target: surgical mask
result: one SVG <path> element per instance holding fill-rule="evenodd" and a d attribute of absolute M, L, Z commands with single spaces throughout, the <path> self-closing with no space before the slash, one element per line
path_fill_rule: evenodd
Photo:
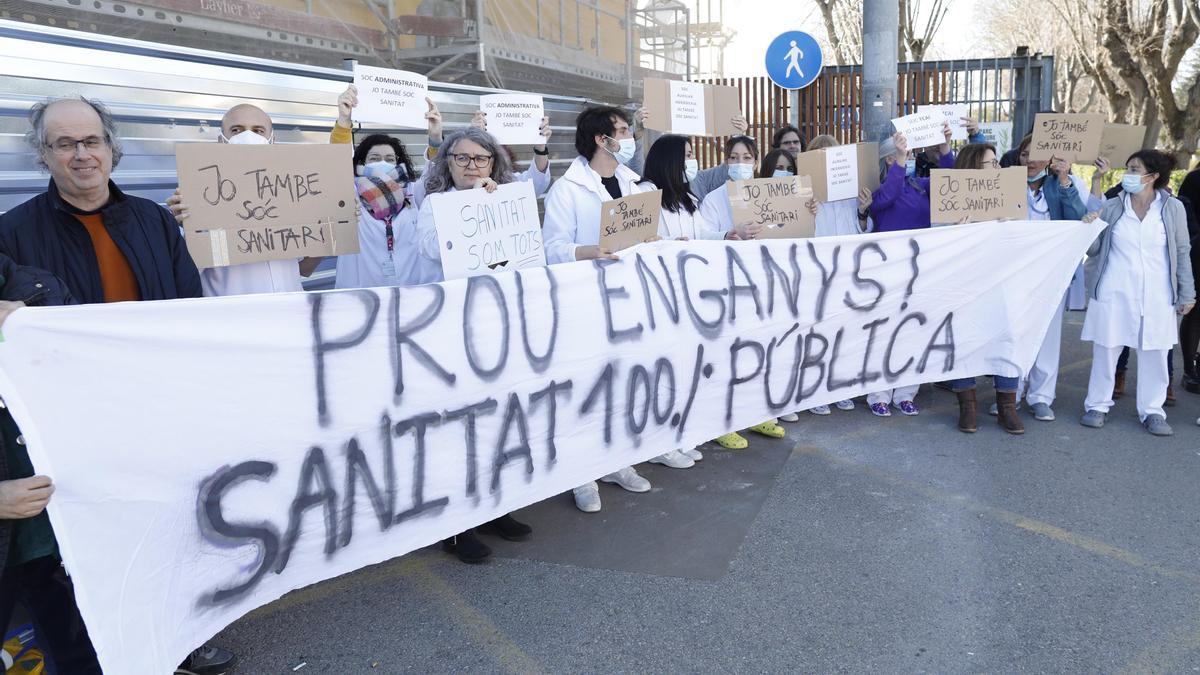
<path fill-rule="evenodd" d="M 684 182 L 689 183 L 695 179 L 698 174 L 699 169 L 698 166 L 698 160 L 694 159 L 685 159 L 684 164 L 685 164 L 684 173 Z"/>
<path fill-rule="evenodd" d="M 614 152 L 608 149 L 606 144 L 605 149 L 609 151 L 617 160 L 621 165 L 627 165 L 633 158 L 636 152 L 636 142 L 634 138 L 618 139 L 619 147 L 618 151 Z"/>
<path fill-rule="evenodd" d="M 357 167 L 356 174 L 363 177 L 372 177 L 392 180 L 398 182 L 404 180 L 406 172 L 404 167 L 394 163 L 382 161 L 373 162 Z"/>
<path fill-rule="evenodd" d="M 909 159 L 906 161 L 905 168 L 906 176 L 914 176 L 916 173 L 916 164 L 917 164 L 915 159 Z"/>
<path fill-rule="evenodd" d="M 1047 173 L 1045 169 L 1043 169 L 1033 176 L 1027 178 L 1027 182 L 1031 184 L 1046 177 Z"/>
<path fill-rule="evenodd" d="M 1143 176 L 1138 174 L 1130 174 L 1128 173 L 1123 176 L 1121 184 L 1123 191 L 1129 194 L 1138 194 L 1144 189 L 1145 185 L 1142 181 Z"/>
<path fill-rule="evenodd" d="M 775 169 L 772 175 L 774 178 L 789 177 L 795 175 L 790 171 L 782 169 Z"/>
<path fill-rule="evenodd" d="M 753 164 L 739 164 L 728 164 L 728 173 L 730 178 L 736 181 L 753 179 Z"/>
<path fill-rule="evenodd" d="M 273 143 L 273 135 L 268 139 L 250 130 L 245 130 L 227 138 L 221 133 L 221 138 L 225 138 L 227 143 L 232 144 L 261 145 L 269 144 Z"/>

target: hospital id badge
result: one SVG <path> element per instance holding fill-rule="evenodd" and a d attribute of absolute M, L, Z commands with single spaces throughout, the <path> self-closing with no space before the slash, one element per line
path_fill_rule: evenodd
<path fill-rule="evenodd" d="M 395 278 L 396 272 L 394 261 L 389 257 L 388 259 L 383 261 L 381 265 L 382 273 L 385 278 Z"/>

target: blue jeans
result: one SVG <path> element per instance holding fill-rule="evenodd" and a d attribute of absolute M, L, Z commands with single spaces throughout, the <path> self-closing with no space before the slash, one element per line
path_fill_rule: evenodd
<path fill-rule="evenodd" d="M 1004 393 L 1016 393 L 1018 389 L 1019 379 L 1015 377 L 997 376 L 993 376 L 996 391 Z M 975 377 L 953 380 L 949 383 L 950 389 L 956 393 L 976 388 Z"/>

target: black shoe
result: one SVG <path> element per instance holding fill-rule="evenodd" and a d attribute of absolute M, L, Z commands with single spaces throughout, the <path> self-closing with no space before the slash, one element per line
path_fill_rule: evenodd
<path fill-rule="evenodd" d="M 474 533 L 469 530 L 454 537 L 442 541 L 443 550 L 454 555 L 462 562 L 470 564 L 480 563 L 493 553 L 490 548 L 476 537 Z"/>
<path fill-rule="evenodd" d="M 1183 389 L 1189 393 L 1200 394 L 1200 378 L 1194 377 L 1195 376 L 1184 375 L 1181 384 Z"/>
<path fill-rule="evenodd" d="M 529 526 L 516 520 L 509 515 L 505 515 L 485 524 L 478 528 L 481 532 L 495 535 L 510 541 L 524 541 L 528 539 L 532 532 L 532 528 Z"/>
<path fill-rule="evenodd" d="M 236 657 L 233 653 L 210 644 L 205 644 L 192 652 L 179 666 L 175 671 L 175 675 L 222 675 L 232 668 L 236 662 Z"/>

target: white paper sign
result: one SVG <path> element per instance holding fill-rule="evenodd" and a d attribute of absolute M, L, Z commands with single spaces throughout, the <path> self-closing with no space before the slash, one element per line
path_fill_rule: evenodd
<path fill-rule="evenodd" d="M 502 145 L 545 145 L 545 139 L 540 132 L 540 126 L 544 113 L 544 103 L 541 95 L 509 94 L 495 94 L 480 96 L 480 110 L 486 114 L 488 132 Z"/>
<path fill-rule="evenodd" d="M 965 124 L 961 119 L 969 116 L 968 104 L 939 104 L 937 105 L 918 105 L 918 112 L 930 112 L 943 115 L 944 120 L 950 123 L 952 134 L 951 140 L 968 140 L 968 133 Z"/>
<path fill-rule="evenodd" d="M 673 133 L 687 135 L 704 135 L 706 131 L 705 88 L 703 83 L 674 80 L 670 80 L 670 94 L 671 128 Z"/>
<path fill-rule="evenodd" d="M 980 123 L 980 131 L 984 135 L 986 142 L 993 144 L 1001 154 L 1014 147 L 1013 138 L 1013 126 L 1012 122 L 991 122 L 991 123 Z"/>
<path fill-rule="evenodd" d="M 483 189 L 461 190 L 429 195 L 438 236 L 441 261 L 444 275 L 447 280 L 542 266 L 546 264 L 536 198 L 530 181 L 515 181 L 499 186 L 492 194 Z"/>
<path fill-rule="evenodd" d="M 1014 376 L 1030 368 L 1077 264 L 1104 223 L 1020 221 L 803 241 L 662 241 L 644 245 L 614 261 L 587 261 L 421 286 L 20 309 L 6 319 L 0 350 L 0 393 L 22 430 L 34 468 L 55 480 L 48 511 L 91 640 L 107 675 L 170 673 L 188 652 L 233 621 L 292 590 L 394 558 L 629 465 L 789 412 L 889 388 L 991 373 Z"/>
<path fill-rule="evenodd" d="M 856 145 L 844 145 L 825 148 L 827 187 L 828 201 L 833 201 L 856 198 L 858 194 L 858 149 Z"/>
<path fill-rule="evenodd" d="M 428 95 L 428 81 L 426 76 L 412 72 L 356 65 L 354 71 L 354 83 L 357 89 L 358 103 L 354 111 L 355 119 L 361 122 L 384 124 L 400 128 L 423 129 L 427 127 L 425 115 L 429 108 L 425 100 Z"/>
<path fill-rule="evenodd" d="M 891 120 L 897 131 L 905 135 L 909 148 L 914 150 L 922 148 L 941 145 L 945 140 L 943 129 L 944 118 L 942 114 L 928 111 L 918 112 Z"/>

